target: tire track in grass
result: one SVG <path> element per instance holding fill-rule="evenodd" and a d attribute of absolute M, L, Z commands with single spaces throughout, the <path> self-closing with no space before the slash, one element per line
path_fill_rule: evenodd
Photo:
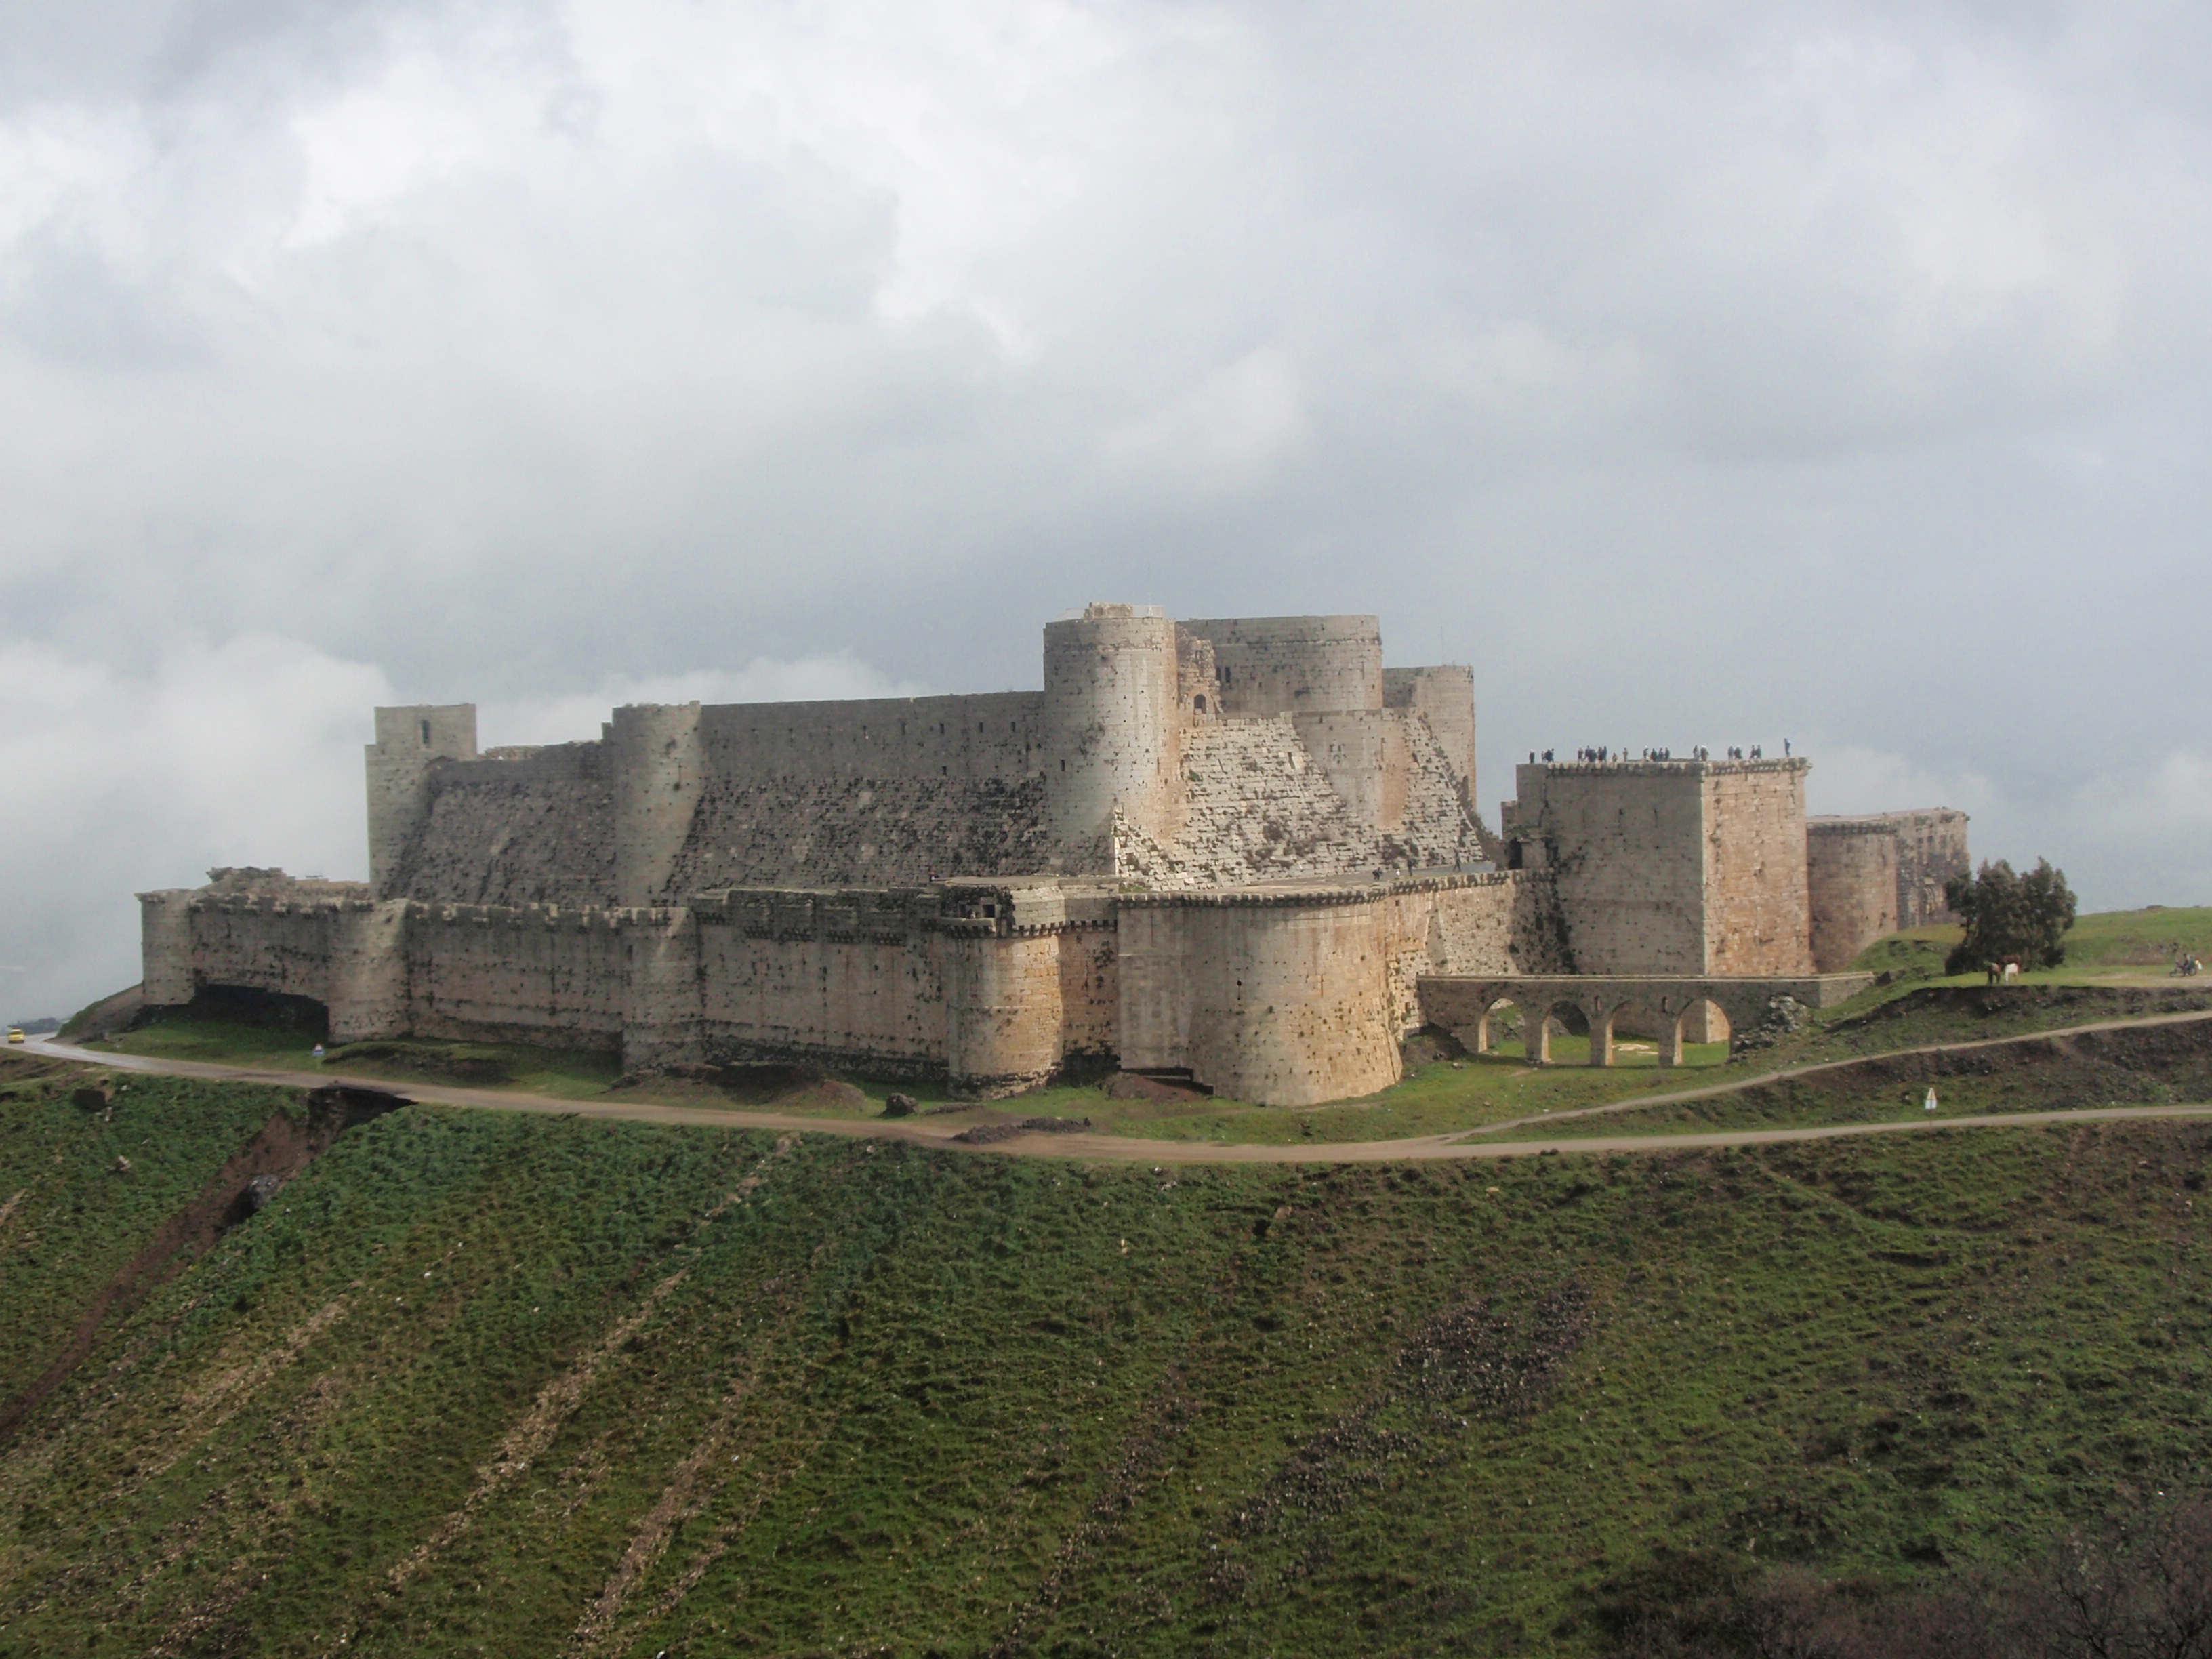
<path fill-rule="evenodd" d="M 637 1308 L 607 1328 L 583 1357 L 542 1388 L 529 1407 L 509 1426 L 495 1454 L 477 1468 L 476 1483 L 459 1506 L 445 1516 L 418 1546 L 386 1573 L 378 1597 L 388 1601 L 431 1568 L 472 1526 L 483 1509 L 528 1474 L 581 1407 L 603 1374 L 689 1278 L 688 1267 L 659 1281 Z M 777 1164 L 798 1145 L 797 1137 L 787 1134 L 727 1193 L 692 1224 L 692 1234 L 757 1190 Z M 360 1620 L 350 1620 L 357 1635 Z"/>
<path fill-rule="evenodd" d="M 529 1470 L 576 1413 L 600 1375 L 687 1276 L 681 1271 L 657 1283 L 640 1306 L 607 1328 L 580 1359 L 542 1387 L 530 1407 L 511 1425 L 493 1456 L 477 1468 L 476 1483 L 459 1507 L 448 1512 L 418 1546 L 385 1574 L 384 1594 L 397 1594 L 423 1572 L 472 1525 L 479 1511 Z"/>
<path fill-rule="evenodd" d="M 645 1624 L 672 1613 L 782 1487 L 804 1469 L 836 1419 L 834 1414 L 793 1434 L 781 1414 L 766 1418 L 744 1414 L 769 1366 L 771 1351 L 762 1352 L 724 1395 L 707 1430 L 673 1472 L 654 1503 L 638 1523 L 613 1571 L 573 1632 L 566 1651 L 580 1657 L 605 1651 L 612 1645 L 627 1606 L 665 1556 L 677 1530 L 704 1512 L 749 1470 L 763 1446 L 779 1447 L 785 1452 L 774 1466 L 758 1469 L 741 1504 L 719 1523 L 680 1574 L 623 1632 L 626 1640 Z M 746 1449 L 730 1452 L 742 1440 Z"/>

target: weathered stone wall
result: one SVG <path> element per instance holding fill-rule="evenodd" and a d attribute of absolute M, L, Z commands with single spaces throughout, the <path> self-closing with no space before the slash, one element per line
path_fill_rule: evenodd
<path fill-rule="evenodd" d="M 1517 767 L 1518 797 L 1507 811 L 1510 842 L 1520 866 L 1553 872 L 1567 935 L 1565 952 L 1584 973 L 1777 975 L 1810 972 L 1810 910 L 1807 872 L 1802 759 L 1784 761 L 1540 763 Z"/>
<path fill-rule="evenodd" d="M 1808 824 L 1808 867 L 1811 921 L 1811 951 L 1816 972 L 1841 972 L 1869 945 L 1898 930 L 1898 838 L 1887 825 L 1874 822 L 1813 819 Z"/>
<path fill-rule="evenodd" d="M 148 1006 L 180 1006 L 191 1001 L 199 986 L 195 975 L 194 925 L 190 908 L 192 894 L 187 890 L 167 890 L 140 893 L 142 927 L 142 993 Z"/>
<path fill-rule="evenodd" d="M 706 1058 L 726 1060 L 795 1060 L 895 1075 L 944 1074 L 946 1057 L 946 1006 L 939 936 L 927 931 L 938 911 L 935 897 L 926 891 L 884 889 L 834 891 L 737 892 L 706 897 L 697 906 L 702 1004 L 700 1037 Z"/>
<path fill-rule="evenodd" d="M 1470 971 L 1511 972 L 1513 920 L 1534 888 L 1549 888 L 1545 877 L 1504 872 L 1346 887 L 1124 896 L 1120 908 L 1121 1060 L 1127 1069 L 1184 1072 L 1224 1095 L 1273 1104 L 1302 1105 L 1375 1092 L 1401 1076 L 1401 1039 L 1421 1023 L 1418 982 L 1441 959 L 1468 964 Z"/>
<path fill-rule="evenodd" d="M 1308 717 L 1224 718 L 1192 730 L 1183 757 L 1184 799 L 1182 834 L 1165 846 L 1139 832 L 1126 834 L 1115 873 L 1153 885 L 1186 889 L 1317 876 L 1366 875 L 1375 869 L 1450 869 L 1480 859 L 1480 851 L 1462 789 L 1442 744 L 1420 716 L 1392 710 Z M 1390 815 L 1388 829 L 1361 817 L 1362 804 L 1378 817 Z"/>
<path fill-rule="evenodd" d="M 1221 712 L 1237 717 L 1382 708 L 1384 702 L 1379 619 L 1369 615 L 1189 620 L 1181 624 L 1188 632 L 1210 641 L 1214 655 Z"/>
<path fill-rule="evenodd" d="M 1516 767 L 1517 796 L 1514 820 L 1523 867 L 1549 869 L 1555 881 L 1570 952 L 1579 971 L 1589 973 L 1698 974 L 1707 972 L 1705 800 L 1699 769 L 1691 764 L 1640 763 L 1594 764 L 1540 763 Z"/>
<path fill-rule="evenodd" d="M 1291 900 L 1224 893 L 1124 903 L 1121 921 L 1121 1060 L 1128 1069 L 1184 1070 L 1224 1095 L 1273 1104 L 1305 1104 L 1372 1092 L 1398 1079 L 1401 1065 L 1382 932 L 1372 902 L 1310 895 Z"/>
<path fill-rule="evenodd" d="M 1036 691 L 970 696 L 710 706 L 701 711 L 700 729 L 708 772 L 717 778 L 776 778 L 824 781 L 951 779 L 1018 781 L 1045 771 L 1044 695 Z"/>
<path fill-rule="evenodd" d="M 620 1046 L 630 994 L 629 966 L 635 943 L 632 913 L 614 909 L 408 903 L 401 942 L 408 985 L 406 1032 L 426 1036 L 528 1043 L 548 1047 L 613 1050 Z"/>
<path fill-rule="evenodd" d="M 1397 830 L 1382 836 L 1382 861 L 1412 869 L 1458 868 L 1485 858 L 1466 778 L 1450 756 L 1449 746 L 1418 711 L 1391 711 L 1389 718 L 1400 725 L 1400 750 L 1404 758 L 1403 806 Z"/>
<path fill-rule="evenodd" d="M 1117 811 L 1133 844 L 1156 843 L 1169 879 L 1183 885 L 1389 867 L 1455 867 L 1480 855 L 1466 769 L 1474 732 L 1471 672 L 1458 667 L 1395 671 L 1388 708 L 1373 617 L 1261 618 L 1180 625 L 1138 606 L 1096 605 L 1045 630 L 1043 692 L 791 704 L 635 706 L 616 709 L 601 740 L 476 757 L 473 708 L 383 709 L 368 764 L 377 892 L 442 903 L 664 906 L 726 885 L 920 884 L 956 875 L 1149 874 L 1116 866 L 1109 826 Z M 1238 708 L 1271 710 L 1259 728 Z"/>
<path fill-rule="evenodd" d="M 1043 778 L 943 777 L 877 780 L 750 779 L 726 775 L 712 777 L 665 888 L 671 898 L 718 888 L 743 886 L 924 885 L 951 875 L 1017 876 L 1052 869 L 1057 851 L 1045 823 Z"/>
<path fill-rule="evenodd" d="M 1950 878 L 1972 872 L 1968 814 L 1954 809 L 1937 807 L 1853 817 L 1822 817 L 1808 821 L 1814 830 L 1854 825 L 1875 826 L 1889 831 L 1897 840 L 1896 925 L 1899 930 L 1957 921 L 1944 899 L 1944 888 Z"/>
<path fill-rule="evenodd" d="M 1193 730 L 1183 757 L 1185 805 L 1182 835 L 1148 862 L 1138 861 L 1122 872 L 1141 880 L 1188 886 L 1346 872 L 1372 846 L 1313 759 L 1288 716 L 1258 719 L 1226 718 Z"/>
<path fill-rule="evenodd" d="M 1309 754 L 1345 805 L 1348 816 L 1373 840 L 1396 834 L 1404 827 L 1408 769 L 1404 714 L 1379 708 L 1294 714 L 1294 725 Z"/>
<path fill-rule="evenodd" d="M 387 884 L 392 893 L 439 903 L 611 905 L 617 897 L 614 757 L 607 744 L 589 742 L 501 752 L 501 757 L 441 763 L 427 774 L 428 807 L 402 848 Z"/>
<path fill-rule="evenodd" d="M 1809 763 L 1801 759 L 1701 763 L 1705 823 L 1705 954 L 1703 972 L 1729 975 L 1802 975 L 1812 969 L 1804 782 Z"/>

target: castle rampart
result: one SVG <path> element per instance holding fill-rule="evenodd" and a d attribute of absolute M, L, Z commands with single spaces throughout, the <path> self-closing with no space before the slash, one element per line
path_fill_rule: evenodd
<path fill-rule="evenodd" d="M 1352 616 L 1175 623 L 1152 609 L 1099 604 L 1045 629 L 1042 690 L 836 703 L 625 706 L 592 741 L 480 753 L 469 705 L 379 709 L 368 759 L 371 883 L 294 882 L 277 871 L 221 871 L 198 892 L 142 894 L 146 992 L 155 1006 L 185 1003 L 204 987 L 247 987 L 324 1002 L 338 1039 L 403 1034 L 602 1048 L 641 1067 L 690 1060 L 795 1060 L 891 1076 L 937 1077 L 975 1095 L 1015 1093 L 1083 1060 L 1164 1072 L 1263 1103 L 1310 1103 L 1387 1087 L 1438 977 L 1727 981 L 1735 1010 L 1757 984 L 1795 983 L 1879 920 L 1859 913 L 1886 878 L 1877 854 L 1845 867 L 1816 849 L 1881 841 L 1900 849 L 1895 891 L 1965 859 L 1961 815 L 1905 814 L 1869 835 L 1806 829 L 1802 761 L 1523 766 L 1502 842 L 1474 814 L 1472 672 L 1454 665 L 1384 671 L 1376 619 Z M 1630 1003 L 1601 1008 L 1603 1032 L 1707 1035 L 1704 1022 Z"/>

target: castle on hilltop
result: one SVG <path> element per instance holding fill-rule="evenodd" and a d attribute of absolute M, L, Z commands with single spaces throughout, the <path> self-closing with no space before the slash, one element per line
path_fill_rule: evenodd
<path fill-rule="evenodd" d="M 1399 1079 L 1404 1036 L 1432 1024 L 1483 1046 L 1500 1005 L 1516 1005 L 1540 1060 L 1556 1024 L 1589 1031 L 1592 1062 L 1609 1063 L 1616 1036 L 1650 1036 L 1668 1060 L 1787 994 L 1823 1006 L 1866 981 L 1841 971 L 1873 938 L 1936 917 L 1944 877 L 1967 866 L 1963 813 L 1807 820 L 1804 759 L 1526 763 L 1493 834 L 1476 811 L 1474 678 L 1464 665 L 1386 669 L 1373 617 L 1171 621 L 1156 608 L 1095 604 L 1044 629 L 1042 691 L 806 703 L 622 707 L 593 741 L 477 751 L 473 705 L 380 708 L 367 757 L 370 881 L 293 880 L 273 870 L 216 870 L 204 889 L 142 893 L 146 1002 L 176 1006 L 214 986 L 306 997 L 326 1005 L 334 1039 L 409 1035 L 617 1048 L 631 1069 L 692 1061 L 795 1060 L 881 1075 L 940 1076 L 967 1094 L 1006 1096 L 1086 1064 L 1183 1078 L 1242 1099 L 1297 1105 L 1369 1093 Z"/>

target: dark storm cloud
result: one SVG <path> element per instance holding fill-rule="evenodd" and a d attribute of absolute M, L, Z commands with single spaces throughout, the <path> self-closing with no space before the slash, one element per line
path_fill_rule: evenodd
<path fill-rule="evenodd" d="M 1394 659 L 1476 664 L 1490 802 L 1530 746 L 1794 741 L 1814 752 L 1821 805 L 1965 805 L 1988 852 L 2059 856 L 2095 902 L 2189 900 L 2212 886 L 2212 747 L 2192 710 L 2205 591 L 2207 16 L 2156 5 L 1196 6 L 1010 3 L 708 7 L 676 1 L 108 4 L 0 12 L 0 568 L 15 595 L 0 641 L 14 742 L 112 749 L 112 767 L 57 766 L 0 815 L 10 852 L 81 869 L 0 945 L 76 997 L 128 970 L 128 886 L 190 880 L 199 860 L 361 864 L 356 743 L 373 697 L 481 698 L 532 739 L 611 696 L 1034 684 L 1039 623 L 1092 597 L 1161 602 L 1184 614 L 1379 610 Z"/>

